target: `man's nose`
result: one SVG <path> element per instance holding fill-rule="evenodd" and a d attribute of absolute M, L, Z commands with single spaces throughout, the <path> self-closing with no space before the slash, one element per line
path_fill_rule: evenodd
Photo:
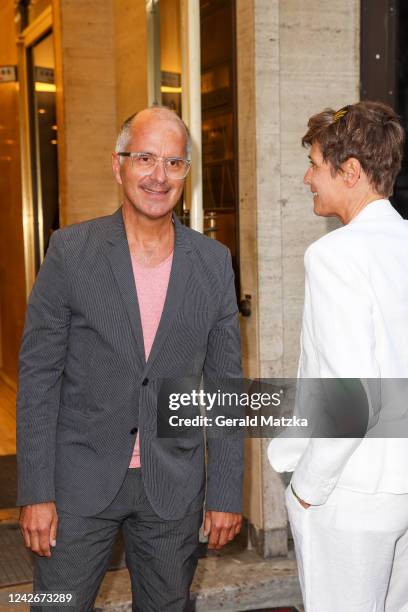
<path fill-rule="evenodd" d="M 151 174 L 149 175 L 152 177 L 156 180 L 160 182 L 165 182 L 167 177 L 166 178 L 165 168 L 164 163 L 165 165 L 165 160 L 163 159 L 158 159 L 154 168 Z"/>
<path fill-rule="evenodd" d="M 310 185 L 311 181 L 311 173 L 312 169 L 310 168 L 309 167 L 304 176 L 303 181 L 305 185 Z"/>

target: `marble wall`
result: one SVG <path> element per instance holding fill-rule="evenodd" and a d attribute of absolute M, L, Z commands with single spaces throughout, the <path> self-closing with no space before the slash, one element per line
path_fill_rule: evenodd
<path fill-rule="evenodd" d="M 118 129 L 126 118 L 147 106 L 147 38 L 146 9 L 145 2 L 130 0 L 113 0 L 116 79 L 116 125 Z"/>
<path fill-rule="evenodd" d="M 308 117 L 328 106 L 338 108 L 359 98 L 359 0 L 335 0 L 329 5 L 322 0 L 310 0 L 306 3 L 299 0 L 255 0 L 255 47 L 257 166 L 258 187 L 257 192 L 259 291 L 260 360 L 259 371 L 261 376 L 295 376 L 298 358 L 300 322 L 303 299 L 303 255 L 306 247 L 333 226 L 333 222 L 313 216 L 310 190 L 301 182 L 307 166 L 307 153 L 300 145 L 300 140 L 306 129 Z"/>
<path fill-rule="evenodd" d="M 305 133 L 308 118 L 327 107 L 340 108 L 359 99 L 359 65 L 360 27 L 359 18 L 360 0 L 334 0 L 329 4 L 323 0 L 310 0 L 306 3 L 299 0 L 286 0 L 280 3 L 280 87 L 281 110 L 280 115 L 281 136 L 280 175 L 280 200 L 278 204 L 281 212 L 282 242 L 283 351 L 282 370 L 284 376 L 296 375 L 298 355 L 300 320 L 303 301 L 303 254 L 308 245 L 323 234 L 337 226 L 333 219 L 317 218 L 312 211 L 312 200 L 309 188 L 303 185 L 302 178 L 308 166 L 307 151 L 300 146 L 301 136 Z"/>
<path fill-rule="evenodd" d="M 56 63 L 57 107 L 57 120 L 59 129 L 58 155 L 59 159 L 60 211 L 61 224 L 66 225 L 110 213 L 116 208 L 118 200 L 116 184 L 112 176 L 110 156 L 114 146 L 116 131 L 116 93 L 113 7 L 111 0 L 100 1 L 96 11 L 94 2 L 86 0 L 79 3 L 75 0 L 54 0 L 53 5 Z"/>
<path fill-rule="evenodd" d="M 247 375 L 265 377 L 296 377 L 304 286 L 303 254 L 308 245 L 337 225 L 334 221 L 315 217 L 312 210 L 312 198 L 302 179 L 308 164 L 307 153 L 299 144 L 310 116 L 328 106 L 338 108 L 359 98 L 359 0 L 334 0 L 329 4 L 321 0 L 250 0 L 237 0 L 237 46 L 240 161 L 240 220 L 242 293 L 252 294 L 252 317 L 242 322 L 244 364 Z M 283 503 L 283 487 L 280 477 L 274 473 L 266 458 L 267 440 L 252 440 L 248 442 L 245 503 L 256 547 L 267 556 L 286 553 L 286 515 Z"/>

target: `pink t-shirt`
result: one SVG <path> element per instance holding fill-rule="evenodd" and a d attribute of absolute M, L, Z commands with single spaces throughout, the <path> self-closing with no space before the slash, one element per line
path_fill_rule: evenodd
<path fill-rule="evenodd" d="M 173 257 L 173 251 L 169 256 L 157 266 L 153 267 L 146 267 L 137 263 L 134 256 L 132 256 L 132 264 L 136 287 L 140 313 L 143 335 L 146 362 L 149 356 L 159 324 L 163 310 L 167 292 Z M 140 450 L 139 433 L 138 431 L 129 468 L 137 468 L 141 467 L 140 458 Z"/>

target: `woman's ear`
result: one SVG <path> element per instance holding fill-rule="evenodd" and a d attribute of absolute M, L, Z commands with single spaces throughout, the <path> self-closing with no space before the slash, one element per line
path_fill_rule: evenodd
<path fill-rule="evenodd" d="M 361 165 L 358 159 L 351 157 L 342 164 L 342 173 L 343 179 L 348 187 L 354 187 L 360 178 L 362 169 Z"/>

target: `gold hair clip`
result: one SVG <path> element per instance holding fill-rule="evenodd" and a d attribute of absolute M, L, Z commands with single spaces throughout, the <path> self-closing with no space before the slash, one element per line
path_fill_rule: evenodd
<path fill-rule="evenodd" d="M 349 109 L 349 106 L 345 106 L 334 113 L 333 118 L 333 123 L 337 122 L 339 120 L 346 115 Z"/>

